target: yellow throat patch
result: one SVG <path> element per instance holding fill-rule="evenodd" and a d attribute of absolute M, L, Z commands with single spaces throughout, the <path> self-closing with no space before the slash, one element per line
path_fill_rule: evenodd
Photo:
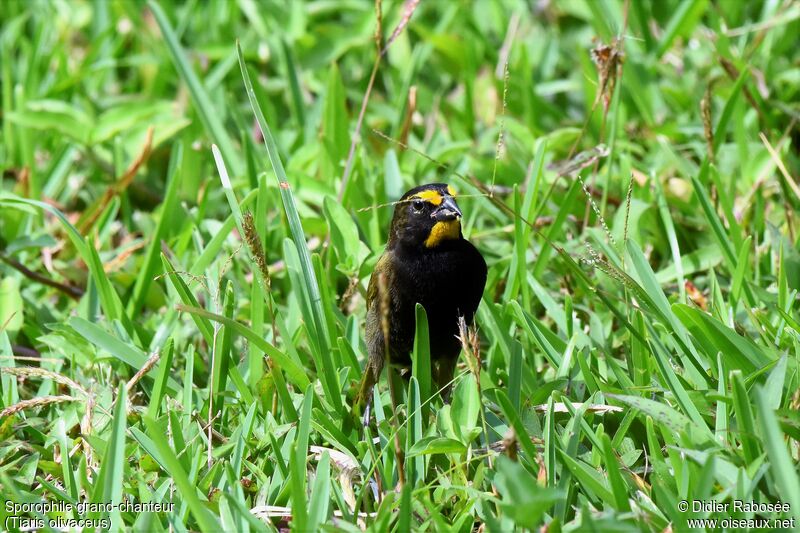
<path fill-rule="evenodd" d="M 436 222 L 431 230 L 430 234 L 424 243 L 425 247 L 430 248 L 436 247 L 444 240 L 458 239 L 460 234 L 460 222 L 459 218 L 454 220 L 442 221 Z"/>

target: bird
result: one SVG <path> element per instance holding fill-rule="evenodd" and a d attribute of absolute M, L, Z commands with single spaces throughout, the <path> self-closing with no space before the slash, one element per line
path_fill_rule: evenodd
<path fill-rule="evenodd" d="M 373 387 L 378 381 L 387 357 L 392 365 L 404 368 L 410 367 L 416 327 L 415 309 L 417 302 L 425 309 L 428 322 L 432 380 L 442 392 L 442 398 L 447 398 L 461 348 L 459 322 L 462 317 L 467 326 L 471 325 L 482 296 L 487 276 L 486 262 L 476 247 L 463 237 L 461 225 L 462 213 L 456 201 L 456 190 L 446 183 L 430 183 L 410 189 L 396 202 L 385 251 L 379 259 L 369 281 L 366 302 L 367 308 L 365 337 L 368 357 L 354 405 L 357 413 L 364 413 L 365 425 L 369 420 L 369 409 Z"/>

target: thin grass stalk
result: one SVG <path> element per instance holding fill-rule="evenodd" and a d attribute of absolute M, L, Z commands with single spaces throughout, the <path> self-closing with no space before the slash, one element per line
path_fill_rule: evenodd
<path fill-rule="evenodd" d="M 405 1 L 403 16 L 384 46 L 382 44 L 382 25 L 383 21 L 382 6 L 382 0 L 375 0 L 376 26 L 374 37 L 377 51 L 368 83 L 360 108 L 354 132 L 352 136 L 347 158 L 342 176 L 340 189 L 336 199 L 342 201 L 352 173 L 356 147 L 367 107 L 378 70 L 382 59 L 389 47 L 406 27 L 418 5 L 421 0 L 409 0 Z"/>
<path fill-rule="evenodd" d="M 466 324 L 464 317 L 459 317 L 459 337 L 468 365 L 470 371 L 476 381 L 477 390 L 480 401 L 480 407 L 479 411 L 484 438 L 487 447 L 489 443 L 489 438 L 488 425 L 486 420 L 481 383 L 481 371 L 482 365 L 479 344 L 479 340 L 476 329 L 469 330 Z M 492 458 L 489 456 L 488 461 L 490 470 L 494 467 Z"/>
<path fill-rule="evenodd" d="M 385 360 L 384 365 L 387 371 L 392 408 L 392 415 L 389 422 L 393 425 L 396 461 L 398 472 L 398 485 L 401 490 L 406 480 L 404 461 L 404 454 L 400 440 L 399 432 L 396 419 L 398 408 L 397 396 L 391 367 L 389 342 L 390 342 L 389 308 L 390 304 L 389 299 L 389 291 L 385 273 L 379 273 L 378 280 L 378 298 L 380 307 L 381 325 L 384 341 L 384 356 Z"/>
<path fill-rule="evenodd" d="M 57 396 L 44 396 L 20 401 L 7 407 L 0 412 L 0 418 L 10 416 L 29 408 L 36 408 L 54 404 L 72 401 L 77 401 L 78 399 L 74 397 L 66 395 L 59 395 Z"/>

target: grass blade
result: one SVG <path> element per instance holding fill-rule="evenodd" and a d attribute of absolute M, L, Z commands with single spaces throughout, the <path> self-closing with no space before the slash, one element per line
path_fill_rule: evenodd
<path fill-rule="evenodd" d="M 313 269 L 310 256 L 294 198 L 277 146 L 255 95 L 246 66 L 241 47 L 237 41 L 237 53 L 241 71 L 248 97 L 258 125 L 263 136 L 269 160 L 278 180 L 281 198 L 288 221 L 291 235 L 299 258 L 305 284 L 304 286 L 309 298 L 314 321 L 313 325 L 313 333 L 319 344 L 319 352 L 327 357 L 329 353 L 329 347 L 331 339 L 327 327 L 318 282 Z M 340 395 L 328 391 L 329 400 L 337 411 L 341 411 L 343 407 Z M 328 376 L 328 380 L 336 376 Z"/>
<path fill-rule="evenodd" d="M 124 384 L 120 384 L 117 395 L 113 418 L 110 438 L 107 444 L 106 451 L 96 487 L 94 501 L 96 503 L 110 503 L 117 506 L 122 502 L 125 465 L 125 444 L 127 413 L 127 392 Z M 113 523 L 123 523 L 118 510 L 114 510 L 109 515 Z"/>
<path fill-rule="evenodd" d="M 300 532 L 312 530 L 309 526 L 308 502 L 306 492 L 307 462 L 308 444 L 313 398 L 313 388 L 310 384 L 305 392 L 302 410 L 298 425 L 298 430 L 292 448 L 292 453 L 290 459 L 290 466 L 291 476 L 289 481 L 291 494 L 292 508 L 292 530 Z"/>
<path fill-rule="evenodd" d="M 780 491 L 781 500 L 790 504 L 792 514 L 796 520 L 800 520 L 800 479 L 797 472 L 796 465 L 787 449 L 783 434 L 773 411 L 769 406 L 766 397 L 758 387 L 755 394 L 759 425 L 762 441 L 770 461 L 770 470 Z"/>
<path fill-rule="evenodd" d="M 204 309 L 182 305 L 178 304 L 178 311 L 187 312 L 202 318 L 212 320 L 232 329 L 247 339 L 275 361 L 280 368 L 284 371 L 291 382 L 299 387 L 307 387 L 310 382 L 303 369 L 296 362 L 279 350 L 267 342 L 260 336 L 256 334 L 250 329 L 236 321 L 226 317 L 212 313 Z"/>
<path fill-rule="evenodd" d="M 187 505 L 200 528 L 205 531 L 221 531 L 220 524 L 198 495 L 198 490 L 195 484 L 191 482 L 188 475 L 181 465 L 178 459 L 164 437 L 165 433 L 163 428 L 158 425 L 155 421 L 145 416 L 143 420 L 147 433 L 160 457 L 167 472 L 173 480 L 179 491 L 182 499 Z"/>
<path fill-rule="evenodd" d="M 215 109 L 205 88 L 195 73 L 189 61 L 169 20 L 159 4 L 154 0 L 149 0 L 148 5 L 154 16 L 168 47 L 171 58 L 179 74 L 187 86 L 196 106 L 198 114 L 206 129 L 216 144 L 220 146 L 220 150 L 237 175 L 242 174 L 243 168 L 240 158 L 236 154 L 233 143 L 221 121 L 219 112 Z"/>
<path fill-rule="evenodd" d="M 428 405 L 428 401 L 432 394 L 431 387 L 431 380 L 432 370 L 430 357 L 429 336 L 428 322 L 426 312 L 423 306 L 417 303 L 415 308 L 416 326 L 413 352 L 412 353 L 412 375 L 417 381 L 420 400 L 423 405 L 423 416 L 427 411 Z"/>

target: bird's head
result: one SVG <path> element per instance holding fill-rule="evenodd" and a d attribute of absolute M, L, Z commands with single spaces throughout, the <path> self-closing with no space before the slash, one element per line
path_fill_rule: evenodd
<path fill-rule="evenodd" d="M 405 193 L 396 205 L 390 231 L 389 248 L 399 244 L 430 249 L 435 248 L 445 241 L 461 238 L 461 226 L 460 222 L 462 214 L 455 200 L 456 194 L 454 189 L 447 184 L 435 183 L 418 186 Z"/>

